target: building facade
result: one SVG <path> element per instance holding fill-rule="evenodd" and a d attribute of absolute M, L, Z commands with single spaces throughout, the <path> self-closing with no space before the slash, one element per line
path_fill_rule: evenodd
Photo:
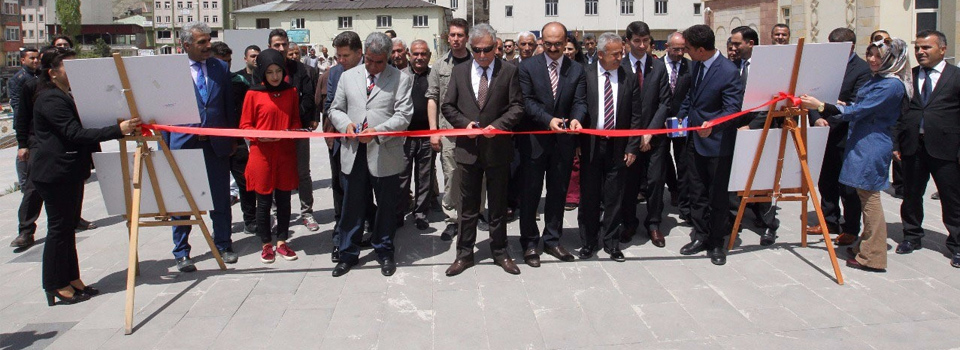
<path fill-rule="evenodd" d="M 22 36 L 24 45 L 39 47 L 49 42 L 46 26 L 46 17 L 48 1 L 40 0 L 23 0 L 21 8 Z M 48 5 L 54 5 L 51 1 Z"/>
<path fill-rule="evenodd" d="M 2 45 L 0 45 L 0 97 L 5 102 L 7 98 L 6 87 L 7 80 L 20 69 L 19 50 L 23 46 L 21 26 L 21 11 L 19 1 L 15 0 L 3 0 L 0 10 L 0 30 L 3 34 L 2 41 Z"/>
<path fill-rule="evenodd" d="M 154 0 L 153 5 L 153 37 L 158 54 L 172 54 L 177 53 L 178 47 L 176 41 L 179 37 L 179 31 L 184 24 L 194 21 L 203 21 L 212 28 L 211 37 L 213 41 L 219 41 L 224 28 L 225 11 L 221 0 Z"/>
<path fill-rule="evenodd" d="M 349 30 L 357 32 L 363 40 L 370 32 L 396 31 L 399 37 L 409 42 L 415 39 L 426 40 L 434 53 L 445 51 L 446 41 L 441 38 L 446 29 L 446 22 L 452 13 L 445 7 L 422 0 L 392 0 L 388 1 L 362 0 L 335 2 L 321 0 L 275 1 L 234 11 L 237 29 L 272 29 L 279 28 L 287 30 L 290 40 L 299 44 L 331 46 L 333 38 L 340 33 Z"/>
<path fill-rule="evenodd" d="M 613 32 L 623 34 L 627 25 L 635 21 L 643 21 L 651 27 L 653 39 L 661 45 L 669 34 L 696 24 L 704 24 L 701 0 L 490 0 L 490 24 L 497 29 L 501 37 L 506 38 L 515 37 L 519 32 L 530 31 L 538 34 L 544 24 L 555 20 L 565 24 L 568 30 L 580 36 L 584 33 L 600 34 L 604 32 Z"/>

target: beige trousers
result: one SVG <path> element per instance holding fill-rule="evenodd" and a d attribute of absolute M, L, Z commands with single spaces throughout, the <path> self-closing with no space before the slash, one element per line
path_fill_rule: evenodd
<path fill-rule="evenodd" d="M 886 224 L 879 191 L 869 191 L 857 189 L 858 195 L 862 204 L 863 220 L 863 227 L 860 244 L 853 249 L 856 254 L 856 260 L 861 264 L 868 267 L 878 269 L 886 269 L 887 265 L 887 233 Z"/>

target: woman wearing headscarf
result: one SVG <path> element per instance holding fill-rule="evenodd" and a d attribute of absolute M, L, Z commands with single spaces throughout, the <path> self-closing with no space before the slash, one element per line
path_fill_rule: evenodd
<path fill-rule="evenodd" d="M 46 52 L 41 59 L 41 71 L 33 103 L 34 136 L 37 144 L 35 153 L 29 158 L 30 178 L 43 200 L 48 220 L 48 229 L 43 251 L 42 282 L 48 304 L 53 307 L 58 301 L 68 304 L 84 301 L 100 292 L 94 288 L 86 285 L 81 279 L 76 244 L 76 230 L 80 215 L 84 183 L 91 173 L 92 154 L 100 142 L 119 138 L 134 131 L 141 124 L 138 117 L 107 127 L 95 129 L 83 128 L 76 105 L 70 93 L 70 83 L 63 65 L 64 60 L 73 58 L 77 53 L 67 48 L 56 48 Z"/>
<path fill-rule="evenodd" d="M 295 144 L 293 139 L 264 138 L 247 138 L 250 143 L 249 157 L 245 172 L 247 190 L 256 192 L 257 199 L 255 221 L 257 225 L 257 233 L 263 243 L 261 257 L 262 263 L 273 263 L 277 254 L 287 260 L 296 260 L 297 256 L 287 243 L 291 209 L 291 191 L 297 188 L 299 183 Z M 287 75 L 285 71 L 285 55 L 276 50 L 268 49 L 260 52 L 256 60 L 257 66 L 254 82 L 244 100 L 240 124 L 240 129 L 271 130 L 301 129 L 299 114 L 298 94 L 296 88 L 287 82 Z M 274 249 L 271 229 L 270 210 L 275 203 L 277 210 L 276 249 Z"/>
<path fill-rule="evenodd" d="M 849 122 L 845 160 L 842 166 L 839 181 L 843 184 L 856 189 L 862 203 L 864 229 L 859 245 L 847 249 L 851 256 L 846 262 L 849 267 L 870 271 L 884 272 L 887 264 L 886 225 L 879 192 L 888 186 L 888 177 L 893 147 L 892 131 L 913 93 L 908 56 L 907 44 L 902 39 L 894 38 L 890 40 L 874 42 L 867 48 L 866 59 L 874 75 L 858 90 L 856 103 L 849 106 L 827 104 L 807 95 L 801 96 L 802 107 L 821 111 L 830 110 L 838 119 Z"/>

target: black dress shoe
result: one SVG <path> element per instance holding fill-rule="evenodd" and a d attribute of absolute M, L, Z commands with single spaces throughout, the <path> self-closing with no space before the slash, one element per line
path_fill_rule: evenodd
<path fill-rule="evenodd" d="M 523 258 L 524 258 L 524 262 L 528 265 L 532 267 L 540 267 L 541 265 L 540 257 L 536 250 L 537 249 L 532 248 L 525 250 Z"/>
<path fill-rule="evenodd" d="M 372 235 L 361 239 L 359 246 L 362 249 L 367 249 L 372 248 Z"/>
<path fill-rule="evenodd" d="M 921 249 L 921 244 L 920 242 L 904 240 L 897 246 L 896 251 L 897 254 L 908 254 L 913 252 L 913 251 Z"/>
<path fill-rule="evenodd" d="M 706 250 L 705 244 L 704 240 L 696 239 L 683 246 L 679 251 L 681 255 L 691 255 L 696 254 L 705 250 Z"/>
<path fill-rule="evenodd" d="M 720 266 L 726 264 L 726 256 L 725 251 L 723 247 L 716 247 L 708 250 L 708 255 L 710 258 L 712 264 Z"/>
<path fill-rule="evenodd" d="M 776 243 L 776 237 L 777 239 L 776 231 L 773 230 L 769 228 L 765 230 L 763 234 L 761 234 L 760 241 L 760 245 L 763 246 L 768 246 L 772 245 Z"/>
<path fill-rule="evenodd" d="M 446 276 L 454 276 L 458 275 L 467 269 L 474 266 L 475 263 L 473 259 L 456 259 L 445 272 Z"/>
<path fill-rule="evenodd" d="M 10 246 L 16 248 L 27 248 L 31 246 L 35 243 L 34 236 L 26 234 L 20 234 L 11 242 Z"/>
<path fill-rule="evenodd" d="M 574 256 L 561 246 L 557 245 L 559 246 L 553 247 L 549 247 L 549 246 L 544 249 L 544 252 L 562 261 L 567 262 L 571 262 L 575 260 Z"/>
<path fill-rule="evenodd" d="M 627 261 L 623 253 L 618 249 L 616 250 L 609 251 L 610 257 L 613 261 L 619 262 L 623 262 Z"/>
<path fill-rule="evenodd" d="M 426 220 L 422 219 L 416 219 L 415 224 L 416 228 L 419 230 L 426 230 L 428 227 L 429 229 L 429 224 Z"/>
<path fill-rule="evenodd" d="M 477 230 L 480 231 L 488 232 L 490 229 L 489 224 L 484 220 L 478 220 L 477 225 Z"/>
<path fill-rule="evenodd" d="M 50 291 L 45 291 L 48 306 L 52 306 L 56 305 L 58 301 L 63 304 L 73 304 L 88 300 L 90 299 L 90 296 L 75 292 L 72 297 L 67 297 L 63 295 L 57 290 Z"/>
<path fill-rule="evenodd" d="M 90 286 L 85 286 L 85 288 L 81 289 L 74 287 L 75 293 L 76 294 L 86 295 L 87 296 L 92 297 L 97 295 L 100 294 L 100 290 L 97 289 Z"/>
<path fill-rule="evenodd" d="M 579 251 L 579 258 L 583 260 L 592 258 L 597 249 L 593 247 L 582 247 Z"/>
<path fill-rule="evenodd" d="M 383 276 L 392 276 L 396 271 L 396 265 L 395 261 L 392 257 L 388 257 L 383 259 L 381 263 L 381 272 Z"/>
<path fill-rule="evenodd" d="M 176 261 L 177 269 L 181 272 L 192 272 L 197 271 L 193 261 L 188 257 L 184 257 L 182 258 L 177 258 Z"/>
<path fill-rule="evenodd" d="M 350 270 L 354 264 L 353 264 L 346 262 L 339 262 L 332 271 L 332 276 L 335 277 L 339 277 L 345 274 L 350 271 Z"/>
<path fill-rule="evenodd" d="M 447 226 L 441 234 L 440 239 L 443 241 L 450 241 L 454 238 L 453 237 L 457 235 L 458 231 L 458 227 L 456 223 L 452 223 L 447 225 Z"/>
<path fill-rule="evenodd" d="M 623 225 L 624 228 L 620 236 L 620 243 L 624 243 L 625 244 L 630 242 L 635 234 L 637 229 L 637 225 Z"/>
<path fill-rule="evenodd" d="M 339 247 L 336 246 L 335 245 L 331 254 L 331 262 L 335 263 L 339 263 L 340 261 L 340 252 Z"/>
<path fill-rule="evenodd" d="M 951 266 L 955 268 L 960 268 L 960 253 L 954 253 L 951 260 Z"/>

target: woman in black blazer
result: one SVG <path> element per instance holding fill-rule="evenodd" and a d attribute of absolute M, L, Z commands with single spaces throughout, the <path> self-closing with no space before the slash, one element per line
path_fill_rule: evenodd
<path fill-rule="evenodd" d="M 83 184 L 90 174 L 92 160 L 91 156 L 100 142 L 119 138 L 134 131 L 140 124 L 140 120 L 136 118 L 124 121 L 116 125 L 98 129 L 85 129 L 80 121 L 76 106 L 70 94 L 70 85 L 62 63 L 64 59 L 72 59 L 76 54 L 71 49 L 58 48 L 54 51 L 46 52 L 41 58 L 41 71 L 34 99 L 34 127 L 38 150 L 30 158 L 30 169 L 31 179 L 44 201 L 48 220 L 48 230 L 43 253 L 42 276 L 43 285 L 49 306 L 53 306 L 56 298 L 67 304 L 83 301 L 98 293 L 96 289 L 85 285 L 80 278 L 75 236 L 82 200 Z"/>

